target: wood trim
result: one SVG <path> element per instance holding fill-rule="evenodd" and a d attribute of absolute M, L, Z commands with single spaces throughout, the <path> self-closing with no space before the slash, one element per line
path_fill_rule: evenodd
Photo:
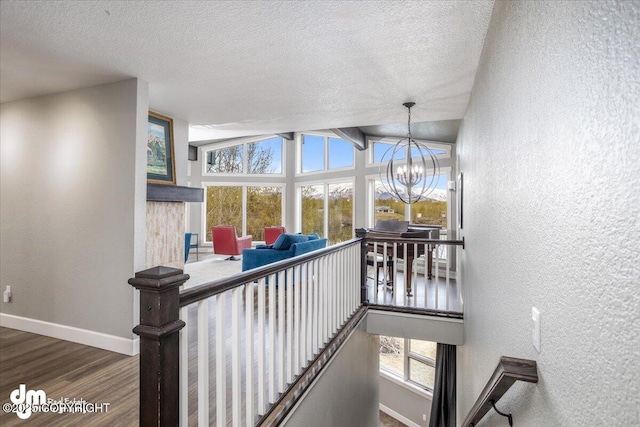
<path fill-rule="evenodd" d="M 496 369 L 462 424 L 462 427 L 466 427 L 473 426 L 479 422 L 488 411 L 492 409 L 491 401 L 496 402 L 501 398 L 516 381 L 522 381 L 534 383 L 538 382 L 537 366 L 536 361 L 502 356 Z"/>
<path fill-rule="evenodd" d="M 370 309 L 386 312 L 393 312 L 405 314 L 413 314 L 424 315 L 454 319 L 463 319 L 463 313 L 450 311 L 437 310 L 413 307 L 397 306 L 374 304 L 366 302 L 364 304 Z"/>

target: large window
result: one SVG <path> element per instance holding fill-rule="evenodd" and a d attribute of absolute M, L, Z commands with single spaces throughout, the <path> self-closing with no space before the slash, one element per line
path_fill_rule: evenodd
<path fill-rule="evenodd" d="M 435 363 L 437 343 L 433 342 L 402 338 L 384 336 L 380 336 L 380 370 L 427 390 L 433 391 L 435 373 Z"/>
<path fill-rule="evenodd" d="M 321 171 L 354 167 L 354 147 L 345 140 L 335 137 L 313 134 L 302 134 L 300 145 L 300 163 L 299 172 L 304 173 L 317 172 Z"/>
<path fill-rule="evenodd" d="M 385 139 L 369 141 L 373 148 L 370 151 L 369 164 L 375 164 L 386 163 L 394 152 L 394 146 L 401 138 L 383 138 Z M 437 158 L 447 158 L 451 156 L 451 148 L 445 144 L 422 141 L 417 141 L 426 145 Z M 406 150 L 397 150 L 393 156 L 394 160 L 402 160 L 406 158 Z M 420 157 L 419 151 L 414 147 L 412 147 L 412 158 Z"/>
<path fill-rule="evenodd" d="M 299 189 L 301 231 L 305 234 L 316 232 L 322 236 L 328 237 L 330 244 L 334 244 L 351 239 L 353 235 L 353 182 L 334 182 L 336 183 L 323 184 L 301 185 Z"/>
<path fill-rule="evenodd" d="M 210 229 L 216 225 L 234 225 L 238 233 L 242 235 L 252 235 L 254 241 L 264 241 L 264 228 L 268 226 L 281 225 L 283 221 L 282 216 L 283 190 L 282 186 L 235 185 L 229 186 L 222 186 L 208 185 L 206 189 L 206 224 L 205 241 L 211 242 Z"/>
<path fill-rule="evenodd" d="M 411 224 L 435 225 L 440 226 L 444 229 L 447 229 L 448 202 L 449 192 L 447 189 L 447 183 L 448 177 L 447 173 L 442 173 L 436 177 L 436 187 L 424 200 L 408 205 L 400 201 L 394 196 L 388 192 L 380 179 L 370 178 L 370 200 L 373 204 L 370 207 L 372 213 L 370 226 L 374 226 L 378 220 L 386 220 L 390 219 L 405 220 L 410 220 Z"/>
<path fill-rule="evenodd" d="M 270 138 L 253 140 L 213 149 L 209 149 L 205 151 L 205 175 L 214 174 L 243 174 L 248 175 L 279 174 L 283 174 L 283 139 L 280 137 L 272 137 Z"/>
<path fill-rule="evenodd" d="M 231 225 L 235 226 L 238 233 L 242 233 L 243 227 L 242 217 L 243 201 L 243 188 L 240 186 L 207 186 L 206 191 L 206 241 L 211 241 L 211 227 L 218 225 Z"/>
<path fill-rule="evenodd" d="M 324 229 L 324 185 L 313 185 L 309 186 L 301 186 L 300 190 L 301 196 L 301 221 L 302 225 L 301 229 L 303 234 L 309 234 L 315 232 L 323 236 L 326 236 Z"/>
<path fill-rule="evenodd" d="M 446 229 L 447 227 L 447 199 L 448 195 L 447 186 L 447 174 L 436 175 L 436 187 L 427 197 L 427 199 L 411 204 L 411 224 L 417 224 L 438 225 Z"/>

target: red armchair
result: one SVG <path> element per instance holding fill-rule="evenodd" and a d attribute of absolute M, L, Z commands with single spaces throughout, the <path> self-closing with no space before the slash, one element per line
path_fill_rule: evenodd
<path fill-rule="evenodd" d="M 285 227 L 279 226 L 273 226 L 271 227 L 265 227 L 264 230 L 264 234 L 265 244 L 270 245 L 268 244 L 273 244 L 281 234 L 286 233 L 286 231 Z"/>
<path fill-rule="evenodd" d="M 215 226 L 211 229 L 214 254 L 231 255 L 227 260 L 240 260 L 234 256 L 236 255 L 241 255 L 243 250 L 247 248 L 251 248 L 252 242 L 252 236 L 250 235 L 238 238 L 235 227 L 233 226 L 221 225 L 223 226 Z"/>

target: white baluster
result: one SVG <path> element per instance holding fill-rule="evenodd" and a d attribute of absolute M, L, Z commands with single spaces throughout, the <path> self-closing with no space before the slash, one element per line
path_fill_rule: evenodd
<path fill-rule="evenodd" d="M 216 305 L 216 410 L 217 416 L 216 425 L 226 425 L 226 356 L 225 343 L 226 339 L 225 330 L 225 307 L 226 293 L 215 295 Z M 202 375 L 200 370 L 198 376 Z M 208 405 L 207 412 L 208 414 Z"/>
<path fill-rule="evenodd" d="M 277 277 L 276 274 L 269 276 L 269 354 L 269 388 L 268 401 L 271 403 L 275 403 L 276 399 L 276 379 L 275 381 L 276 374 L 276 295 L 277 291 L 276 286 L 276 281 Z"/>
<path fill-rule="evenodd" d="M 180 310 L 180 317 L 185 323 L 184 328 L 179 332 L 180 336 L 180 418 L 180 425 L 184 427 L 188 426 L 188 357 L 189 353 L 188 348 L 189 347 L 188 334 L 189 325 L 188 318 L 188 307 L 182 307 Z"/>
<path fill-rule="evenodd" d="M 293 373 L 295 377 L 298 373 L 300 368 L 300 345 L 301 347 L 300 338 L 300 315 L 301 309 L 300 302 L 302 282 L 302 265 L 295 267 L 295 282 L 293 286 L 294 296 L 293 325 L 293 347 L 294 351 L 293 362 Z"/>
<path fill-rule="evenodd" d="M 265 365 L 265 347 L 266 343 L 265 336 L 267 332 L 265 328 L 265 308 L 266 310 L 265 293 L 266 284 L 264 277 L 258 280 L 258 313 L 257 336 L 258 339 L 257 348 L 258 353 L 257 358 L 258 369 L 257 373 L 258 383 L 258 414 L 262 415 L 266 412 L 265 393 L 266 378 Z"/>
<path fill-rule="evenodd" d="M 391 305 L 396 306 L 397 304 L 397 293 L 398 289 L 397 282 L 398 282 L 397 277 L 398 265 L 397 250 L 398 250 L 397 246 L 397 242 L 393 242 L 393 273 L 391 299 Z M 405 253 L 405 257 L 403 261 L 404 265 L 405 290 L 406 291 L 408 285 L 407 280 L 408 280 L 406 272 L 407 272 L 407 259 Z"/>
<path fill-rule="evenodd" d="M 295 268 L 290 268 L 287 272 L 287 281 L 285 289 L 286 297 L 286 326 L 285 330 L 286 340 L 286 384 L 291 384 L 293 377 L 293 337 L 294 333 L 293 320 L 294 280 L 294 276 Z"/>
<path fill-rule="evenodd" d="M 241 396 L 241 379 L 242 371 L 240 350 L 241 346 L 240 320 L 241 318 L 241 305 L 242 287 L 238 286 L 231 291 L 232 295 L 232 317 L 231 321 L 232 325 L 231 339 L 232 355 L 231 361 L 232 379 L 232 396 L 231 400 L 232 412 L 232 423 L 233 427 L 239 427 L 241 423 L 241 407 L 242 403 Z"/>
<path fill-rule="evenodd" d="M 278 368 L 278 393 L 282 393 L 285 388 L 285 330 L 285 300 L 286 272 L 280 271 L 278 274 L 278 339 L 278 361 L 279 359 Z"/>
<path fill-rule="evenodd" d="M 306 364 L 309 344 L 310 342 L 309 327 L 307 321 L 309 302 L 308 292 L 309 282 L 309 274 L 308 276 L 309 263 L 305 263 L 301 269 L 302 278 L 301 276 L 301 301 L 300 338 L 299 336 L 301 348 L 299 363 L 301 368 L 305 368 Z"/>
<path fill-rule="evenodd" d="M 253 426 L 254 413 L 253 388 L 254 379 L 253 370 L 254 334 L 253 328 L 254 314 L 254 283 L 248 283 L 245 287 L 245 335 L 246 383 L 246 400 L 245 404 L 246 410 L 246 426 L 249 427 Z M 264 383 L 264 376 L 258 376 L 258 383 Z M 258 335 L 262 336 L 264 331 L 258 329 Z"/>
<path fill-rule="evenodd" d="M 198 344 L 197 342 L 198 352 L 198 373 L 197 377 L 198 395 L 198 423 L 201 425 L 208 425 L 209 415 L 209 350 L 208 346 L 209 328 L 208 322 L 209 318 L 208 311 L 208 304 L 209 300 L 205 299 L 197 302 L 197 317 L 198 321 L 197 330 Z M 216 325 L 219 323 L 216 317 Z M 219 339 L 217 336 L 216 341 Z"/>
<path fill-rule="evenodd" d="M 439 291 L 439 264 L 437 261 L 437 255 L 435 256 L 434 257 L 432 253 L 432 261 L 434 265 L 435 263 L 435 269 L 434 278 L 433 282 L 435 286 L 435 309 L 438 310 L 440 305 L 439 302 L 438 289 Z M 437 254 L 437 246 L 434 246 L 434 253 Z"/>

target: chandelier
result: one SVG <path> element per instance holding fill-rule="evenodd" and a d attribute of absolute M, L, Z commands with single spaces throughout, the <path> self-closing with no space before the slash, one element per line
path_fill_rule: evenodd
<path fill-rule="evenodd" d="M 380 169 L 380 178 L 384 189 L 405 204 L 410 204 L 427 199 L 436 187 L 440 173 L 440 166 L 436 155 L 426 144 L 413 140 L 411 132 L 411 108 L 416 104 L 413 102 L 407 102 L 403 104 L 408 110 L 408 127 L 407 137 L 400 140 L 395 144 L 387 149 L 380 160 L 383 164 Z"/>

